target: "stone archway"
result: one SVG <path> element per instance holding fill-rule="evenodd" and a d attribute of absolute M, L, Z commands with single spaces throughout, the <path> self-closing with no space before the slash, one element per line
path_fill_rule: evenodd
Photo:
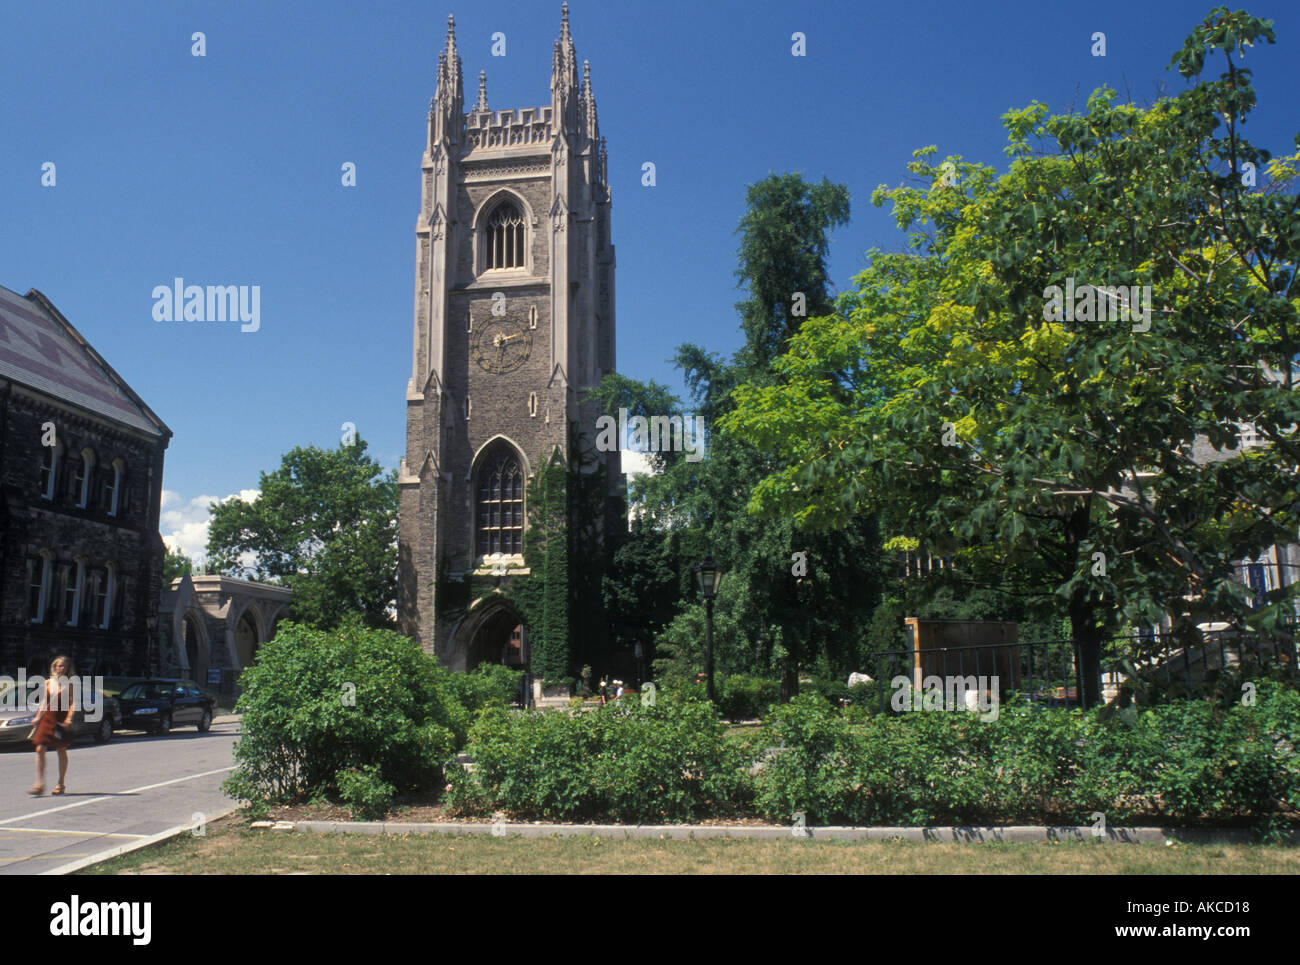
<path fill-rule="evenodd" d="M 189 678 L 202 685 L 205 680 L 210 662 L 210 645 L 201 615 L 191 610 L 183 616 L 181 624 L 182 634 L 180 642 L 185 654 Z"/>
<path fill-rule="evenodd" d="M 522 617 L 515 608 L 504 600 L 496 597 L 490 597 L 478 601 L 468 614 L 453 631 L 449 650 L 445 657 L 446 664 L 453 670 L 467 671 L 485 663 L 501 665 L 523 670 L 528 669 L 526 634 Z"/>
<path fill-rule="evenodd" d="M 262 640 L 250 606 L 246 609 L 237 622 L 234 633 L 237 668 L 241 670 L 251 665 L 256 658 Z"/>

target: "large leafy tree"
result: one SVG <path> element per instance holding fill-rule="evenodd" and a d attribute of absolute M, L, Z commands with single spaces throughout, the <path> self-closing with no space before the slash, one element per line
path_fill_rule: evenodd
<path fill-rule="evenodd" d="M 258 499 L 251 502 L 236 500 L 212 504 L 207 555 L 213 568 L 231 574 L 247 571 L 240 561 L 251 555 L 254 578 L 283 584 L 294 590 L 293 619 L 325 628 L 336 627 L 347 613 L 359 613 L 368 625 L 379 628 L 393 625 L 396 590 L 398 488 L 395 473 L 387 471 L 366 455 L 366 443 L 360 438 L 333 451 L 310 447 L 293 449 L 283 457 L 280 469 L 260 476 Z"/>
<path fill-rule="evenodd" d="M 687 414 L 701 417 L 709 430 L 704 458 L 694 462 L 678 452 L 656 459 L 657 474 L 639 479 L 631 499 L 641 521 L 623 552 L 623 566 L 607 583 L 607 598 L 626 607 L 639 594 L 678 600 L 675 611 L 656 610 L 653 622 L 662 625 L 660 665 L 680 673 L 703 666 L 701 609 L 695 605 L 690 568 L 708 551 L 724 570 L 723 591 L 717 603 L 718 665 L 721 672 L 781 673 L 787 695 L 796 688 L 800 671 L 820 671 L 837 676 L 853 668 L 878 591 L 874 521 L 867 517 L 848 520 L 836 533 L 801 534 L 791 520 L 759 520 L 745 511 L 752 486 L 779 465 L 773 455 L 741 436 L 713 433 L 712 427 L 734 409 L 732 390 L 743 381 L 770 383 L 779 375 L 770 365 L 807 316 L 829 310 L 833 304 L 826 267 L 829 229 L 848 220 L 848 190 L 825 181 L 811 185 L 795 174 L 773 175 L 747 190 L 748 209 L 739 226 L 739 278 L 746 297 L 736 305 L 747 340 L 731 361 L 690 343 L 679 348 L 675 362 L 684 375 L 691 398 Z M 681 413 L 683 406 L 660 386 L 608 379 L 598 395 L 607 412 L 620 403 L 634 413 Z M 636 581 L 629 567 L 636 560 L 655 575 L 652 587 Z"/>
<path fill-rule="evenodd" d="M 820 184 L 806 183 L 799 174 L 772 175 L 747 189 L 747 211 L 741 220 L 738 276 L 748 295 L 737 307 L 747 340 L 738 360 L 752 375 L 767 371 L 773 359 L 783 352 L 787 340 L 796 333 L 805 318 L 826 313 L 832 308 L 826 260 L 829 252 L 828 231 L 849 221 L 849 195 L 846 187 L 823 179 Z"/>
<path fill-rule="evenodd" d="M 1240 128 L 1256 101 L 1249 74 L 1236 62 L 1247 46 L 1275 40 L 1270 23 L 1219 8 L 1196 27 L 1173 62 L 1193 85 L 1147 109 L 1119 103 L 1109 89 L 1094 93 L 1082 114 L 1053 115 L 1040 103 L 1006 115 L 1011 169 L 1003 176 L 955 158 L 931 167 L 932 148 L 919 152 L 912 168 L 924 185 L 877 191 L 876 204 L 892 201 L 900 228 L 914 230 L 901 254 L 876 253 L 839 313 L 808 321 L 777 364 L 778 385 L 742 385 L 723 428 L 772 447 L 787 461 L 755 489 L 753 509 L 832 529 L 857 510 L 880 511 L 891 529 L 1031 590 L 1054 592 L 1080 645 L 1085 700 L 1099 699 L 1101 640 L 1123 622 L 1152 623 L 1169 613 L 1182 628 L 1208 618 L 1245 616 L 1248 601 L 1231 562 L 1293 539 L 1297 526 L 1295 425 L 1300 419 L 1291 373 L 1297 349 L 1300 200 L 1283 190 L 1251 189 L 1251 173 L 1293 178 L 1295 157 L 1276 162 L 1241 137 Z M 1237 458 L 1206 461 L 1192 456 L 1197 443 L 1232 451 L 1242 422 L 1251 422 L 1265 444 Z M 1069 286 L 1102 286 L 1108 312 L 1064 310 Z M 1116 299 L 1117 287 L 1150 288 L 1151 307 Z M 1216 80 L 1197 80 L 1208 58 L 1221 55 L 1228 69 Z M 1279 592 L 1259 620 L 1272 620 L 1291 606 Z"/>

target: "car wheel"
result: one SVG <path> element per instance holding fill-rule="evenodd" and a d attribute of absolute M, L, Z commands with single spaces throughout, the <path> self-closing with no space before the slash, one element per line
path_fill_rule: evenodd
<path fill-rule="evenodd" d="M 105 743 L 111 740 L 114 732 L 112 722 L 110 718 L 105 716 L 95 734 L 95 741 L 98 743 Z"/>
<path fill-rule="evenodd" d="M 167 736 L 170 733 L 172 720 L 170 713 L 164 713 L 161 717 L 159 722 L 157 731 L 159 735 Z"/>
<path fill-rule="evenodd" d="M 205 709 L 197 726 L 197 730 L 200 732 L 206 732 L 210 729 L 212 721 L 212 715 L 210 710 Z"/>

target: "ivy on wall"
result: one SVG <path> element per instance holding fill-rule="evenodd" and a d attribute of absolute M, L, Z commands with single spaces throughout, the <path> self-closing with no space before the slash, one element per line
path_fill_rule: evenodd
<path fill-rule="evenodd" d="M 435 589 L 438 612 L 457 617 L 470 609 L 472 602 L 500 589 L 503 599 L 521 614 L 526 628 L 531 670 L 535 678 L 554 685 L 575 678 L 578 664 L 599 662 L 609 642 L 601 589 L 614 550 L 605 535 L 620 533 L 625 524 L 616 500 L 610 500 L 607 474 L 602 470 L 594 471 L 590 458 L 570 468 L 557 446 L 549 456 L 543 455 L 526 489 L 527 523 L 523 541 L 524 563 L 530 575 L 476 575 L 458 580 L 439 578 Z"/>
<path fill-rule="evenodd" d="M 523 613 L 528 635 L 531 669 L 535 677 L 545 681 L 558 682 L 570 674 L 571 655 L 570 644 L 569 593 L 568 470 L 557 447 L 529 481 L 527 496 L 528 525 L 523 543 L 525 561 L 531 575 L 513 582 L 509 595 Z"/>

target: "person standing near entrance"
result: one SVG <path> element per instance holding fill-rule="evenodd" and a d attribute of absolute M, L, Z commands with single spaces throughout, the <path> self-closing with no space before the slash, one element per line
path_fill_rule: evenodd
<path fill-rule="evenodd" d="M 67 656 L 57 656 L 51 664 L 49 679 L 45 683 L 45 688 L 30 737 L 36 752 L 36 782 L 29 792 L 34 795 L 42 795 L 45 789 L 45 752 L 51 749 L 57 751 L 59 764 L 59 779 L 51 794 L 64 794 L 68 759 L 67 749 L 72 743 L 72 727 L 77 699 L 75 684 L 72 680 L 72 662 Z"/>

